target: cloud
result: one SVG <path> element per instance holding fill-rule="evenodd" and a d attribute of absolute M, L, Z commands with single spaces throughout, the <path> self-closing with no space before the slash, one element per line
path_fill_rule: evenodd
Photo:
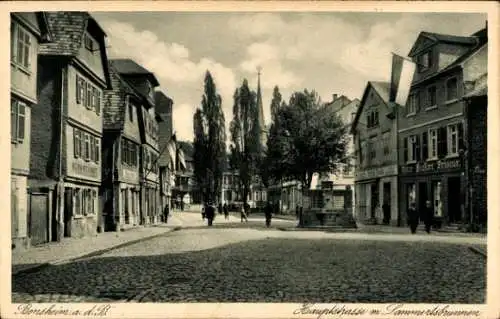
<path fill-rule="evenodd" d="M 196 98 L 200 101 L 203 89 L 203 81 L 206 71 L 210 71 L 216 83 L 218 91 L 222 98 L 226 116 L 231 108 L 232 96 L 237 83 L 232 69 L 208 57 L 201 58 L 197 61 L 191 60 L 189 49 L 178 43 L 169 43 L 161 39 L 154 32 L 147 30 L 142 31 L 135 28 L 131 24 L 117 21 L 112 19 L 106 19 L 101 22 L 109 36 L 109 46 L 108 53 L 110 57 L 130 58 L 154 73 L 159 80 L 162 87 L 166 86 L 166 89 L 174 100 L 174 108 L 175 128 L 179 133 L 180 138 L 191 140 L 193 136 L 192 129 L 192 119 L 196 105 L 189 106 L 194 92 L 200 93 Z M 189 88 L 192 95 L 185 100 L 178 100 L 170 94 L 169 86 Z"/>

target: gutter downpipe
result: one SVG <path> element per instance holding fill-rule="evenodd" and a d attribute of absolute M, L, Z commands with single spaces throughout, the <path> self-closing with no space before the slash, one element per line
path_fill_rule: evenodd
<path fill-rule="evenodd" d="M 63 162 L 62 158 L 63 146 L 64 139 L 63 141 L 64 115 L 64 94 L 65 86 L 64 88 L 65 74 L 65 67 L 61 67 L 61 85 L 60 108 L 60 133 L 58 173 L 57 194 L 57 198 L 58 202 L 56 215 L 58 219 L 58 228 L 57 241 L 61 241 L 64 235 L 64 195 L 63 197 L 64 189 L 64 180 L 62 166 Z"/>

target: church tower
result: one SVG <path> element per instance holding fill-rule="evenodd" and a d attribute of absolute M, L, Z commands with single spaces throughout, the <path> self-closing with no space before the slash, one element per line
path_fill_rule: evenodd
<path fill-rule="evenodd" d="M 267 144 L 267 130 L 264 118 L 263 104 L 262 99 L 261 88 L 260 81 L 261 69 L 259 66 L 258 70 L 258 74 L 257 95 L 257 104 L 258 112 L 259 112 L 258 116 L 260 131 L 260 141 L 262 149 L 265 149 Z"/>

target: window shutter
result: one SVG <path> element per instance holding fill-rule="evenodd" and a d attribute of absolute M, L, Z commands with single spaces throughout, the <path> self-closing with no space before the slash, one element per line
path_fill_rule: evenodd
<path fill-rule="evenodd" d="M 125 163 L 125 141 L 122 137 L 121 144 L 121 163 Z"/>
<path fill-rule="evenodd" d="M 79 145 L 78 136 L 78 132 L 76 128 L 73 128 L 73 137 L 74 149 L 73 147 L 74 157 L 77 158 L 78 158 L 78 143 Z"/>
<path fill-rule="evenodd" d="M 414 149 L 415 154 L 414 156 L 416 160 L 416 161 L 420 161 L 421 157 L 420 150 L 421 152 L 420 143 L 420 137 L 421 136 L 417 135 L 415 137 L 415 151 Z"/>
<path fill-rule="evenodd" d="M 31 37 L 29 33 L 27 31 L 26 33 L 26 37 L 25 56 L 25 65 L 29 70 L 31 66 L 31 53 L 30 55 L 31 49 Z"/>
<path fill-rule="evenodd" d="M 101 93 L 99 89 L 96 89 L 96 109 L 95 107 L 97 115 L 101 114 L 100 113 L 101 103 Z"/>
<path fill-rule="evenodd" d="M 81 102 L 81 89 L 80 84 L 81 86 L 80 79 L 80 78 L 77 74 L 76 77 L 76 100 L 77 104 L 80 104 Z"/>
<path fill-rule="evenodd" d="M 99 163 L 100 159 L 100 138 L 96 138 L 95 143 L 95 162 L 98 163 Z"/>
<path fill-rule="evenodd" d="M 406 136 L 403 141 L 404 148 L 404 152 L 403 156 L 405 164 L 408 160 L 408 139 Z"/>
<path fill-rule="evenodd" d="M 463 123 L 458 123 L 457 125 L 458 143 L 458 150 L 465 150 L 464 140 L 464 136 Z"/>
<path fill-rule="evenodd" d="M 18 104 L 16 100 L 12 99 L 11 100 L 11 139 L 13 142 L 17 142 L 17 117 L 17 113 Z"/>
<path fill-rule="evenodd" d="M 422 135 L 422 160 L 424 161 L 428 159 L 428 139 L 428 132 L 423 132 Z"/>
<path fill-rule="evenodd" d="M 25 134 L 25 104 L 20 102 L 18 102 L 18 122 L 17 127 L 18 131 L 17 136 L 17 140 L 21 142 L 24 140 Z"/>
<path fill-rule="evenodd" d="M 95 160 L 95 140 L 93 136 L 90 136 L 90 160 L 93 161 Z"/>
<path fill-rule="evenodd" d="M 82 78 L 81 79 L 81 97 L 81 101 L 83 106 L 86 106 L 87 100 L 86 89 L 87 91 L 87 85 L 86 81 Z"/>

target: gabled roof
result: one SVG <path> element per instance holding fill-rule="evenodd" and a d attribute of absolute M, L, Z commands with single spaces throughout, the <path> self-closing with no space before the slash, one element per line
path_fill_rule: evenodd
<path fill-rule="evenodd" d="M 140 101 L 143 99 L 137 93 L 134 88 L 129 85 L 119 74 L 110 62 L 109 66 L 110 78 L 111 76 L 112 89 L 104 91 L 103 123 L 105 129 L 122 129 L 124 124 L 126 103 L 126 96 L 132 96 Z"/>
<path fill-rule="evenodd" d="M 105 77 L 108 87 L 110 86 L 110 79 L 107 61 L 107 53 L 104 39 L 106 34 L 93 17 L 88 12 L 66 11 L 57 11 L 53 12 L 45 12 L 46 21 L 48 22 L 48 30 L 50 30 L 51 40 L 50 42 L 39 44 L 39 55 L 53 55 L 73 57 L 77 57 L 83 44 L 84 31 L 90 28 L 101 35 L 96 39 L 102 49 L 102 63 Z"/>
<path fill-rule="evenodd" d="M 368 81 L 366 86 L 360 103 L 357 109 L 356 115 L 352 124 L 351 129 L 351 133 L 354 133 L 365 104 L 369 93 L 371 88 L 376 92 L 387 107 L 392 107 L 389 101 L 390 83 L 388 82 Z"/>
<path fill-rule="evenodd" d="M 161 114 L 166 113 L 172 113 L 173 100 L 162 92 L 160 91 L 155 91 L 155 108 L 157 112 Z"/>
<path fill-rule="evenodd" d="M 412 57 L 420 46 L 422 42 L 427 40 L 432 43 L 448 43 L 465 45 L 469 45 L 469 46 L 477 44 L 477 38 L 472 36 L 458 36 L 441 34 L 423 31 L 422 31 L 417 38 L 408 54 L 409 57 Z"/>
<path fill-rule="evenodd" d="M 113 59 L 113 64 L 116 68 L 120 74 L 132 76 L 144 76 L 148 77 L 151 82 L 154 86 L 159 86 L 159 82 L 153 73 L 141 66 L 131 59 Z"/>

